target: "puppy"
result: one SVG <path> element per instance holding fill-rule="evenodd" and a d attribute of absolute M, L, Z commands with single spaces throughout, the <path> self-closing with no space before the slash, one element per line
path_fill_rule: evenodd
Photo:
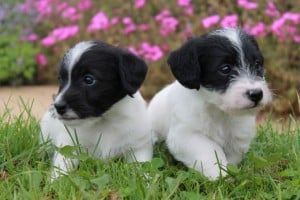
<path fill-rule="evenodd" d="M 105 160 L 117 157 L 124 156 L 128 162 L 137 161 L 149 161 L 152 157 L 152 145 L 149 122 L 147 115 L 146 104 L 138 90 L 144 79 L 147 71 L 147 67 L 144 61 L 127 51 L 99 41 L 88 41 L 78 43 L 65 54 L 62 60 L 59 71 L 59 90 L 54 100 L 54 103 L 45 114 L 40 124 L 43 139 L 50 139 L 55 146 L 59 147 L 63 147 L 67 145 L 80 145 L 81 149 L 88 151 L 88 153 L 92 153 L 94 157 Z M 67 158 L 57 151 L 54 155 L 53 161 L 54 169 L 52 176 L 53 179 L 57 178 L 60 174 L 64 174 L 73 169 L 78 165 L 78 160 Z"/>
<path fill-rule="evenodd" d="M 259 109 L 271 101 L 271 94 L 264 77 L 264 59 L 254 38 L 241 30 L 232 28 L 226 28 L 213 31 L 207 34 L 189 40 L 181 47 L 170 54 L 168 61 L 173 74 L 177 80 L 155 95 L 149 106 L 148 111 L 155 140 L 166 140 L 167 147 L 173 156 L 190 168 L 194 168 L 212 180 L 217 179 L 220 175 L 225 176 L 226 172 L 220 169 L 220 165 L 225 166 L 229 163 L 236 164 L 240 162 L 244 153 L 248 151 L 251 140 L 255 133 L 255 115 Z"/>

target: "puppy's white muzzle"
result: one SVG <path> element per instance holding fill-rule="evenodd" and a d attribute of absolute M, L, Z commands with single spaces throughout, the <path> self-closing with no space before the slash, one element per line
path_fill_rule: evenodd
<path fill-rule="evenodd" d="M 246 78 L 242 78 L 233 82 L 228 88 L 225 93 L 220 96 L 220 107 L 223 111 L 227 112 L 232 113 L 238 112 L 246 110 L 248 111 L 252 110 L 254 114 L 267 104 L 271 102 L 272 96 L 270 91 L 265 81 L 263 80 L 251 80 Z"/>

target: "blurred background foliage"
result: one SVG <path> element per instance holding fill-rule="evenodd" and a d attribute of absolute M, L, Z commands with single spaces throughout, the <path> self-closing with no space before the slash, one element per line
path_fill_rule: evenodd
<path fill-rule="evenodd" d="M 297 102 L 297 92 L 300 88 L 300 0 L 249 1 L 245 0 L 213 0 L 209 1 L 177 0 L 170 1 L 162 0 L 143 0 L 127 1 L 117 0 L 113 1 L 107 0 L 96 1 L 88 0 L 70 1 L 56 0 L 9 0 L 0 4 L 0 84 L 12 85 L 35 84 L 55 84 L 57 68 L 64 52 L 77 42 L 83 40 L 100 40 L 126 48 L 142 57 L 147 61 L 149 68 L 147 78 L 142 88 L 144 96 L 149 99 L 159 90 L 174 79 L 166 62 L 167 57 L 170 51 L 175 49 L 182 45 L 187 38 L 205 33 L 213 29 L 228 26 L 238 26 L 254 35 L 257 39 L 265 58 L 265 65 L 267 69 L 267 79 L 274 94 L 274 100 L 270 108 L 275 114 L 284 115 L 291 113 L 300 116 L 300 111 Z"/>

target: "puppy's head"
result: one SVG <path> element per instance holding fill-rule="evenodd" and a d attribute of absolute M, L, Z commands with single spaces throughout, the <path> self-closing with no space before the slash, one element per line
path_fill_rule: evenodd
<path fill-rule="evenodd" d="M 206 101 L 215 105 L 225 112 L 232 113 L 257 113 L 251 111 L 257 111 L 261 107 L 271 101 L 271 94 L 265 81 L 264 75 L 265 71 L 264 66 L 264 60 L 257 43 L 253 36 L 251 36 L 239 29 L 229 28 L 212 31 L 202 36 L 193 38 L 188 41 L 180 48 L 172 52 L 168 58 L 168 62 L 175 77 L 186 88 L 200 90 L 201 95 Z"/>
<path fill-rule="evenodd" d="M 59 83 L 60 85 L 58 93 L 55 98 L 54 105 L 56 112 L 58 118 L 67 121 L 101 116 L 105 112 L 114 104 L 127 95 L 132 96 L 140 87 L 145 77 L 147 71 L 147 67 L 144 61 L 127 51 L 99 41 L 89 41 L 78 43 L 65 54 L 62 60 L 59 70 Z"/>

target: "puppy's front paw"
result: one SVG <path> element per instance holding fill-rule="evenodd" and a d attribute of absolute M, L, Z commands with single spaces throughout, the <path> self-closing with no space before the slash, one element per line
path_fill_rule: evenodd
<path fill-rule="evenodd" d="M 74 169 L 78 166 L 78 162 L 80 162 L 76 159 L 72 159 L 64 157 L 63 155 L 57 152 L 56 152 L 54 156 L 53 163 L 54 168 L 51 175 L 51 182 L 52 182 L 61 176 L 64 175 L 68 174 L 68 172 Z"/>
<path fill-rule="evenodd" d="M 67 172 L 64 171 L 60 169 L 57 168 L 53 169 L 53 170 L 50 177 L 50 182 L 54 182 L 56 180 L 60 177 L 68 174 L 67 173 Z"/>
<path fill-rule="evenodd" d="M 202 171 L 203 175 L 207 177 L 209 179 L 213 181 L 214 181 L 221 177 L 226 177 L 227 175 L 227 173 L 224 169 L 223 171 L 224 166 L 220 166 L 217 164 L 216 164 L 212 167 L 208 168 L 204 168 Z"/>

